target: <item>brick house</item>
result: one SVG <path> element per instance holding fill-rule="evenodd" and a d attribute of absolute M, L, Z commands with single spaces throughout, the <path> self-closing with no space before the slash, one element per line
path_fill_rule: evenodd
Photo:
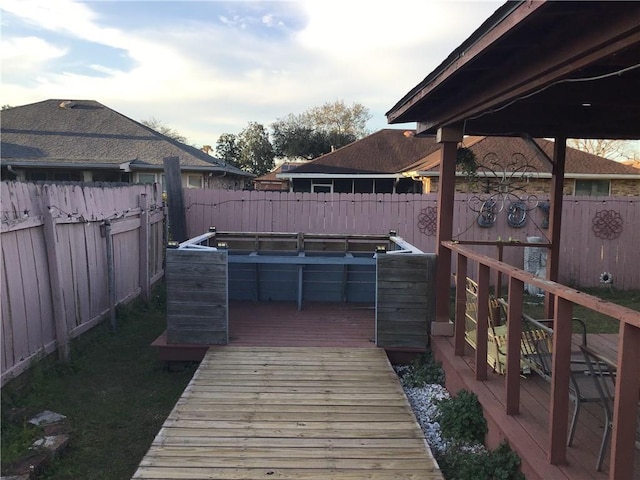
<path fill-rule="evenodd" d="M 367 137 L 299 166 L 293 166 L 286 171 L 274 172 L 255 180 L 288 182 L 279 184 L 279 189 L 297 192 L 358 193 L 430 193 L 438 191 L 440 154 L 434 137 L 414 136 L 414 130 L 383 129 Z M 520 182 L 528 194 L 549 194 L 551 171 L 548 159 L 552 154 L 554 142 L 543 139 L 528 140 L 518 137 L 466 137 L 460 146 L 472 152 L 478 166 L 472 181 L 461 166 L 457 170 L 456 191 L 463 192 L 480 190 L 505 178 L 519 177 Z M 572 148 L 567 148 L 564 195 L 585 195 L 640 196 L 640 169 Z"/>
<path fill-rule="evenodd" d="M 41 102 L 2 110 L 1 123 L 2 142 L 0 163 L 3 179 L 27 181 L 75 181 L 98 182 L 163 183 L 163 158 L 168 157 L 179 157 L 183 187 L 191 188 L 243 189 L 250 181 L 253 175 L 221 161 L 196 148 L 174 140 L 93 100 L 46 100 Z"/>

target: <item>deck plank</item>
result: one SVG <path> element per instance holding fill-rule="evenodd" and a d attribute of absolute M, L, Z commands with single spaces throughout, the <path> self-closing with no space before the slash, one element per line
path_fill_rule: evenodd
<path fill-rule="evenodd" d="M 211 348 L 134 474 L 133 479 L 250 479 L 265 478 L 288 479 L 410 479 L 439 480 L 443 479 L 395 374 L 383 350 L 367 348 L 306 347 L 256 347 L 227 346 Z"/>

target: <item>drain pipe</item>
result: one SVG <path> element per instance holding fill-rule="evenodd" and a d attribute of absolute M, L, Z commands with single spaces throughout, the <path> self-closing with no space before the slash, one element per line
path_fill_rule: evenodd
<path fill-rule="evenodd" d="M 112 332 L 117 331 L 116 308 L 116 302 L 115 279 L 113 253 L 113 243 L 111 231 L 111 224 L 110 220 L 105 220 L 101 226 L 101 235 L 106 238 L 106 249 L 108 281 L 109 307 L 110 324 Z"/>

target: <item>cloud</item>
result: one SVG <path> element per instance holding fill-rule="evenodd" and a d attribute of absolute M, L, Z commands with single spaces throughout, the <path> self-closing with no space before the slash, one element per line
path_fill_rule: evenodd
<path fill-rule="evenodd" d="M 66 54 L 67 49 L 53 45 L 40 38 L 33 36 L 23 37 L 3 38 L 0 44 L 0 60 L 2 63 L 4 74 L 10 73 L 14 75 L 39 69 L 45 64 Z"/>
<path fill-rule="evenodd" d="M 348 1 L 252 2 L 191 2 L 175 4 L 179 14 L 163 20 L 146 20 L 154 2 L 122 2 L 117 11 L 128 18 L 126 27 L 103 13 L 100 3 L 81 3 L 69 0 L 29 1 L 5 0 L 2 5 L 7 17 L 30 33 L 31 48 L 24 47 L 23 67 L 9 80 L 3 78 L 1 103 L 16 105 L 52 98 L 77 98 L 94 99 L 137 120 L 156 117 L 198 144 L 213 144 L 221 133 L 237 133 L 251 120 L 267 125 L 289 113 L 300 113 L 310 107 L 338 99 L 365 104 L 375 116 L 369 127 L 374 130 L 387 126 L 383 113 L 437 65 L 497 7 L 498 3 L 474 3 L 417 1 L 361 3 Z M 115 56 L 123 55 L 132 61 L 122 65 L 103 55 L 87 62 L 83 69 L 73 68 L 68 49 L 55 46 L 66 38 L 73 42 L 112 48 Z M 6 41 L 18 45 L 20 37 L 10 37 L 3 32 Z M 3 59 L 3 74 L 15 68 Z M 197 15 L 190 15 L 190 8 L 200 8 Z M 17 73 L 23 74 L 22 80 L 16 78 Z"/>

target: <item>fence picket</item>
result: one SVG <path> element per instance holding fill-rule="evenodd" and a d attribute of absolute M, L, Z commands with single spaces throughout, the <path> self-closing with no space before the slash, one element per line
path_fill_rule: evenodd
<path fill-rule="evenodd" d="M 0 361 L 3 384 L 26 369 L 41 352 L 50 353 L 57 339 L 63 359 L 68 345 L 68 338 L 85 331 L 100 320 L 108 308 L 105 238 L 100 235 L 100 225 L 107 218 L 137 215 L 139 211 L 138 196 L 146 192 L 153 203 L 148 202 L 152 212 L 156 212 L 160 199 L 153 186 L 89 187 L 78 185 L 41 185 L 16 182 L 2 182 L 1 194 L 2 204 L 2 226 L 0 274 L 2 310 L 2 353 Z M 140 255 L 145 246 L 139 239 L 140 227 L 122 234 L 119 256 L 118 287 L 121 298 L 129 299 L 141 291 Z M 156 281 L 162 273 L 163 245 L 163 214 L 153 213 L 154 238 L 149 240 L 146 247 L 156 256 L 150 257 Z M 24 227 L 13 231 L 8 228 L 27 221 Z"/>
<path fill-rule="evenodd" d="M 208 204 L 218 203 L 218 207 L 208 207 L 210 222 L 222 231 L 282 231 L 312 233 L 383 234 L 395 228 L 402 237 L 425 252 L 435 251 L 435 235 L 427 231 L 420 231 L 420 214 L 437 205 L 437 196 L 433 194 L 360 194 L 274 193 L 201 190 L 201 203 Z M 640 244 L 640 208 L 636 197 L 579 197 L 567 196 L 564 200 L 560 274 L 560 281 L 583 286 L 599 286 L 599 274 L 606 268 L 614 274 L 617 289 L 640 289 L 640 256 L 636 255 L 634 245 Z M 547 232 L 542 226 L 544 215 L 541 209 L 535 208 L 528 212 L 525 227 L 513 228 L 507 224 L 506 212 L 499 213 L 495 224 L 489 228 L 481 228 L 476 221 L 477 215 L 470 207 L 469 195 L 457 194 L 454 209 L 454 239 L 462 240 L 489 241 L 513 239 L 523 241 L 530 235 L 546 239 Z M 591 226 L 595 212 L 609 208 L 620 213 L 624 220 L 624 230 L 618 239 L 602 240 L 595 236 Z M 520 268 L 523 264 L 523 248 L 504 247 L 504 260 Z M 496 257 L 496 247 L 477 247 L 480 252 Z M 201 234 L 206 228 L 189 230 L 190 237 Z M 190 213 L 190 225 L 198 225 L 196 214 Z M 257 223 L 250 219 L 264 219 Z"/>

